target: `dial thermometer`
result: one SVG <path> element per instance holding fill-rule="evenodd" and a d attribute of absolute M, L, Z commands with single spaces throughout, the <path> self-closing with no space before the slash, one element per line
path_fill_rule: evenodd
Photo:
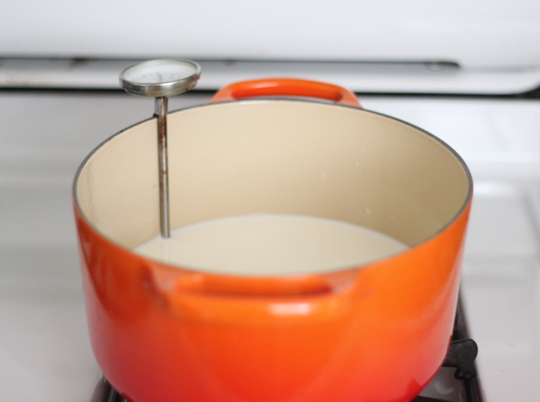
<path fill-rule="evenodd" d="M 168 157 L 167 148 L 167 118 L 168 106 L 167 97 L 184 93 L 194 88 L 200 76 L 201 68 L 197 63 L 189 60 L 176 60 L 161 59 L 140 62 L 132 65 L 123 70 L 120 75 L 120 83 L 123 89 L 130 94 L 138 96 L 155 97 L 155 117 L 157 117 L 158 150 L 159 186 L 160 212 L 160 230 L 162 237 L 170 238 L 169 213 Z"/>

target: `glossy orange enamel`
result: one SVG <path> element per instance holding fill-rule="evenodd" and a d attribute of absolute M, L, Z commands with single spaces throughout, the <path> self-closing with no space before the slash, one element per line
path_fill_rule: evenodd
<path fill-rule="evenodd" d="M 289 277 L 244 277 L 197 273 L 168 266 L 145 258 L 117 245 L 99 233 L 83 215 L 75 200 L 75 214 L 79 239 L 83 281 L 91 342 L 98 364 L 112 385 L 130 402 L 404 402 L 412 400 L 430 380 L 444 359 L 451 336 L 458 292 L 461 258 L 471 201 L 469 197 L 459 215 L 435 236 L 403 253 L 365 266 L 337 273 Z M 292 90 L 284 92 L 313 96 L 303 90 Z M 225 100 L 224 94 L 213 100 Z M 320 97 L 320 90 L 312 92 Z"/>
<path fill-rule="evenodd" d="M 444 358 L 451 335 L 459 282 L 459 269 L 469 205 L 455 222 L 436 237 L 406 253 L 376 263 L 358 272 L 351 288 L 312 295 L 228 295 L 184 290 L 174 286 L 184 278 L 179 272 L 168 290 L 164 283 L 156 283 L 147 260 L 113 244 L 94 230 L 76 209 L 77 224 L 80 240 L 86 301 L 92 345 L 99 364 L 106 376 L 122 394 L 135 402 L 166 401 L 326 401 L 407 401 L 413 399 L 427 383 Z M 252 279 L 259 288 L 263 280 Z"/>
<path fill-rule="evenodd" d="M 245 98 L 268 96 L 291 96 L 308 97 L 324 99 L 332 101 L 338 104 L 357 107 L 361 107 L 355 95 L 350 91 L 342 87 L 336 85 L 314 81 L 300 79 L 278 78 L 272 79 L 265 79 L 245 81 L 234 83 L 227 86 L 218 91 L 210 101 L 210 103 L 237 100 Z"/>

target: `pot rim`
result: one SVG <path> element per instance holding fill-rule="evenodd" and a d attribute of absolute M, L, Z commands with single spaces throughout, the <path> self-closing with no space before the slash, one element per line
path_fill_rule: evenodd
<path fill-rule="evenodd" d="M 418 248 L 436 237 L 450 227 L 465 211 L 472 200 L 473 188 L 473 181 L 471 173 L 463 158 L 448 144 L 440 138 L 417 126 L 401 119 L 378 112 L 353 106 L 337 104 L 323 101 L 291 97 L 272 97 L 270 98 L 246 98 L 239 100 L 209 103 L 177 109 L 169 112 L 170 114 L 192 109 L 217 106 L 224 104 L 264 103 L 273 102 L 291 102 L 312 103 L 325 106 L 345 108 L 386 118 L 403 124 L 412 128 L 438 142 L 454 156 L 464 171 L 467 182 L 467 193 L 462 204 L 456 214 L 437 230 L 420 242 L 411 246 L 404 251 L 383 258 L 357 265 L 330 269 L 316 273 L 322 275 L 364 268 L 378 262 L 390 259 Z M 135 123 L 121 130 L 102 141 L 85 157 L 78 167 L 73 180 L 72 189 L 72 195 L 74 206 L 78 213 L 91 228 L 102 238 L 127 252 L 135 254 L 132 250 L 125 247 L 102 233 L 93 224 L 86 216 L 80 207 L 77 195 L 77 185 L 81 172 L 93 155 L 114 138 L 135 127 L 156 118 L 155 115 Z M 261 275 L 242 275 L 231 273 L 220 273 L 181 266 L 183 270 L 190 271 L 194 273 L 204 273 L 218 276 L 262 278 L 268 277 L 283 278 L 298 276 L 298 274 L 284 274 L 267 276 Z M 139 257 L 161 264 L 175 268 L 175 265 L 165 263 L 139 254 Z M 305 275 L 312 275 L 312 272 Z"/>

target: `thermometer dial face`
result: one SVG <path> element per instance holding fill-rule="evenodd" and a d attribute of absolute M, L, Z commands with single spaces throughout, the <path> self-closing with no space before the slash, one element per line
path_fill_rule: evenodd
<path fill-rule="evenodd" d="M 162 59 L 140 62 L 128 67 L 120 75 L 120 84 L 128 93 L 139 96 L 162 97 L 176 95 L 187 91 L 193 88 L 199 79 L 201 70 L 199 65 L 193 61 L 185 60 L 173 60 Z"/>

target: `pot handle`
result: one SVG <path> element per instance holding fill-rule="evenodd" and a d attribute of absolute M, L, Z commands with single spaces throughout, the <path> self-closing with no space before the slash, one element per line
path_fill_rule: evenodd
<path fill-rule="evenodd" d="M 353 282 L 358 274 L 356 270 L 347 271 L 328 276 L 309 275 L 283 278 L 275 277 L 243 277 L 191 272 L 147 260 L 147 289 L 153 293 L 159 304 L 166 312 L 180 318 L 189 320 L 218 322 L 230 324 L 241 324 L 247 322 L 272 324 L 291 320 L 310 322 L 327 321 L 341 316 L 349 309 Z"/>
<path fill-rule="evenodd" d="M 226 86 L 217 92 L 208 103 L 239 100 L 245 98 L 263 96 L 295 96 L 317 98 L 333 101 L 337 104 L 356 107 L 360 108 L 361 106 L 356 97 L 352 92 L 340 86 L 321 82 L 300 79 L 280 78 L 262 79 L 237 82 Z"/>

